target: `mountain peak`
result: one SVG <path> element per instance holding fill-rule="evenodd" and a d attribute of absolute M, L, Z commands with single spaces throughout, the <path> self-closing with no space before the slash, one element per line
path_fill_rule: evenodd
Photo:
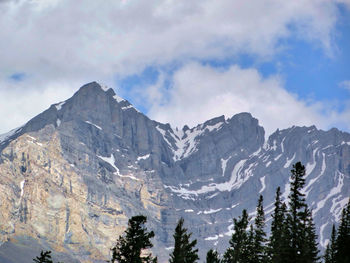
<path fill-rule="evenodd" d="M 349 194 L 350 157 L 350 134 L 342 133 L 334 129 L 328 132 L 319 131 L 314 127 L 293 127 L 286 130 L 277 130 L 264 144 L 264 130 L 250 113 L 239 113 L 227 119 L 222 115 L 190 128 L 174 129 L 168 124 L 159 123 L 138 112 L 128 101 L 118 97 L 112 89 L 96 82 L 92 82 L 83 86 L 70 98 L 51 107 L 31 120 L 24 126 L 0 137 L 0 148 L 1 192 L 3 221 L 13 227 L 2 232 L 7 240 L 16 240 L 11 237 L 24 233 L 39 239 L 55 248 L 64 249 L 80 259 L 95 258 L 107 259 L 114 236 L 108 233 L 118 233 L 125 229 L 126 219 L 136 213 L 146 215 L 156 234 L 154 251 L 164 263 L 168 257 L 167 248 L 172 245 L 171 234 L 177 218 L 183 217 L 192 229 L 202 254 L 211 247 L 226 248 L 232 227 L 231 218 L 238 216 L 242 209 L 247 209 L 248 213 L 254 213 L 258 195 L 263 194 L 268 208 L 273 204 L 275 189 L 280 185 L 283 199 L 288 197 L 290 188 L 289 173 L 294 162 L 301 161 L 306 167 L 307 176 L 305 196 L 313 212 L 318 233 L 323 245 L 333 222 L 339 221 L 341 207 L 347 202 Z M 0 246 L 0 253 L 4 254 L 5 246 Z"/>
<path fill-rule="evenodd" d="M 94 81 L 89 83 L 88 83 L 79 88 L 79 90 L 72 96 L 79 96 L 81 95 L 86 96 L 86 95 L 90 96 L 94 96 L 99 95 L 106 94 L 114 96 L 116 95 L 113 89 L 104 84 Z"/>

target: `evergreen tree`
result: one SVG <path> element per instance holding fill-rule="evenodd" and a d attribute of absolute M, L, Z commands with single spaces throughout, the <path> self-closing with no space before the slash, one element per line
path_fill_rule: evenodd
<path fill-rule="evenodd" d="M 336 253 L 336 231 L 334 223 L 332 227 L 331 239 L 329 243 L 328 243 L 325 251 L 324 260 L 325 263 L 336 263 L 335 257 Z"/>
<path fill-rule="evenodd" d="M 285 203 L 282 203 L 281 198 L 281 192 L 279 186 L 276 191 L 276 196 L 274 206 L 274 213 L 272 214 L 271 233 L 269 240 L 268 250 L 269 260 L 274 263 L 284 263 L 286 258 L 285 252 L 289 246 L 288 239 L 286 236 L 286 230 L 287 232 L 286 224 L 285 219 L 286 221 L 286 207 Z"/>
<path fill-rule="evenodd" d="M 219 263 L 221 262 L 218 252 L 215 250 L 211 249 L 207 252 L 206 259 L 206 263 Z"/>
<path fill-rule="evenodd" d="M 150 239 L 154 237 L 154 231 L 148 232 L 145 226 L 147 219 L 144 215 L 139 215 L 131 218 L 128 223 L 128 227 L 124 233 L 118 238 L 116 246 L 112 248 L 113 252 L 111 262 L 126 263 L 144 263 L 157 262 L 157 257 L 154 258 L 149 252 L 146 256 L 143 250 L 148 249 L 153 247 Z"/>
<path fill-rule="evenodd" d="M 252 244 L 251 239 L 253 231 L 251 230 L 249 235 L 247 229 L 249 221 L 247 211 L 244 209 L 241 216 L 238 219 L 234 218 L 234 232 L 229 242 L 230 246 L 225 252 L 223 261 L 227 263 L 244 263 L 250 261 L 250 255 L 251 251 L 250 250 Z"/>
<path fill-rule="evenodd" d="M 302 228 L 301 217 L 304 217 L 304 210 L 306 206 L 304 195 L 301 191 L 306 182 L 304 178 L 305 174 L 305 168 L 299 161 L 293 165 L 293 169 L 291 171 L 292 175 L 291 176 L 291 186 L 289 198 L 289 213 L 286 221 L 288 228 L 288 233 L 290 242 L 290 246 L 287 252 L 289 260 L 293 260 L 290 262 L 301 263 L 302 261 L 301 252 L 304 239 L 302 236 Z"/>
<path fill-rule="evenodd" d="M 293 165 L 293 169 L 291 171 L 292 174 L 291 179 L 292 179 L 291 186 L 291 192 L 289 196 L 290 215 L 287 222 L 290 228 L 291 240 L 291 247 L 289 253 L 290 258 L 294 259 L 296 263 L 301 261 L 301 256 L 302 244 L 303 238 L 301 238 L 301 217 L 303 216 L 304 210 L 306 206 L 304 195 L 301 191 L 305 183 L 305 178 L 304 180 L 305 172 L 305 168 L 299 161 Z"/>
<path fill-rule="evenodd" d="M 319 252 L 318 248 L 316 231 L 315 226 L 313 222 L 312 215 L 308 208 L 305 208 L 304 214 L 305 218 L 302 222 L 302 227 L 304 231 L 303 235 L 302 235 L 304 239 L 303 245 L 303 249 L 301 251 L 301 255 L 303 262 L 308 263 L 310 263 L 319 262 L 319 258 L 318 254 Z"/>
<path fill-rule="evenodd" d="M 267 262 L 266 251 L 266 234 L 264 230 L 265 226 L 265 217 L 263 205 L 263 197 L 261 194 L 258 201 L 258 204 L 256 210 L 255 227 L 253 233 L 254 233 L 253 238 L 253 243 L 251 257 L 252 255 L 252 262 L 255 263 L 262 263 Z"/>
<path fill-rule="evenodd" d="M 174 235 L 173 236 L 175 241 L 174 248 L 173 252 L 170 255 L 170 263 L 192 263 L 197 262 L 198 259 L 199 261 L 198 253 L 198 249 L 194 249 L 197 243 L 197 240 L 190 241 L 190 240 L 192 233 L 187 233 L 187 229 L 183 227 L 184 220 L 182 217 L 178 222 L 177 226 L 176 226 Z"/>
<path fill-rule="evenodd" d="M 349 263 L 350 261 L 350 198 L 347 206 L 343 209 L 342 213 L 341 220 L 338 230 L 338 235 L 336 241 L 336 249 L 337 249 L 335 258 L 337 263 Z"/>
<path fill-rule="evenodd" d="M 332 260 L 330 254 L 331 254 L 330 249 L 330 244 L 328 243 L 326 247 L 326 249 L 323 257 L 324 261 L 324 263 L 328 263 L 332 262 Z"/>
<path fill-rule="evenodd" d="M 253 224 L 251 224 L 249 228 L 248 235 L 248 237 L 246 246 L 246 250 L 247 252 L 245 256 L 246 257 L 245 262 L 253 263 L 257 262 L 254 260 L 257 260 L 257 254 L 255 248 L 255 230 Z"/>
<path fill-rule="evenodd" d="M 35 258 L 36 259 L 33 259 L 34 262 L 39 263 L 53 263 L 51 256 L 51 251 L 41 251 L 40 256 Z"/>
<path fill-rule="evenodd" d="M 286 256 L 287 260 L 284 262 L 293 262 L 297 263 L 314 262 L 312 263 L 318 262 L 317 252 L 316 236 L 311 214 L 308 209 L 305 199 L 305 195 L 301 192 L 303 187 L 305 184 L 305 167 L 299 162 L 297 162 L 291 171 L 291 186 L 289 198 L 289 212 L 287 216 L 286 223 L 288 228 L 286 232 L 286 237 L 290 244 L 286 251 Z"/>

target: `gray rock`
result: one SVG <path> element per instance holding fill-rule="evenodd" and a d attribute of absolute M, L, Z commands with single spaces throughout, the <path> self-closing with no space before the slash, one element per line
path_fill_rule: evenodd
<path fill-rule="evenodd" d="M 265 209 L 268 219 L 271 215 L 276 188 L 280 185 L 284 198 L 288 197 L 290 169 L 295 162 L 300 161 L 306 166 L 307 172 L 306 186 L 307 202 L 312 209 L 322 249 L 329 237 L 332 224 L 338 222 L 341 210 L 350 195 L 350 134 L 334 129 L 327 131 L 318 130 L 315 126 L 307 127 L 295 127 L 275 132 L 265 141 L 264 130 L 250 113 L 240 113 L 226 120 L 223 115 L 192 128 L 186 126 L 181 130 L 174 129 L 168 124 L 164 124 L 151 120 L 137 110 L 127 101 L 117 97 L 112 89 L 103 89 L 96 81 L 83 86 L 67 101 L 54 105 L 34 118 L 0 144 L 0 152 L 12 140 L 24 133 L 35 132 L 50 125 L 59 132 L 64 156 L 80 172 L 89 192 L 85 200 L 103 207 L 108 198 L 116 198 L 123 201 L 123 211 L 129 216 L 142 213 L 148 216 L 150 229 L 157 231 L 154 252 L 160 256 L 161 262 L 165 261 L 171 251 L 164 248 L 173 246 L 173 233 L 177 220 L 182 216 L 185 220 L 185 225 L 197 239 L 201 259 L 205 258 L 206 251 L 213 247 L 222 252 L 227 248 L 229 239 L 232 233 L 232 218 L 239 216 L 245 207 L 253 218 L 259 194 L 263 194 Z M 122 174 L 131 173 L 136 177 L 146 178 L 149 188 L 159 192 L 159 198 L 153 201 L 164 207 L 160 220 L 156 219 L 153 211 L 145 209 L 140 202 L 140 197 L 126 191 L 113 180 L 116 172 Z M 108 216 L 95 219 L 107 224 L 112 223 Z M 88 155 L 90 163 L 81 162 Z M 94 218 L 94 212 L 88 215 Z M 165 194 L 169 198 L 161 198 Z"/>

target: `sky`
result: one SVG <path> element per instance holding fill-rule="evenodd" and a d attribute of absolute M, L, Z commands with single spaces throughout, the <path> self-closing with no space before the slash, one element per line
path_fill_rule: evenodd
<path fill-rule="evenodd" d="M 240 112 L 250 112 L 264 128 L 268 136 L 277 129 L 284 129 L 294 125 L 311 126 L 326 130 L 333 127 L 350 132 L 350 0 L 301 0 L 291 1 L 269 0 L 220 0 L 194 0 L 190 1 L 174 0 L 153 1 L 139 0 L 70 1 L 66 0 L 0 0 L 0 134 L 22 125 L 54 103 L 66 100 L 84 84 L 95 80 L 112 87 L 118 95 L 127 99 L 150 118 L 180 128 L 186 124 L 191 127 L 223 114 L 227 119 Z"/>

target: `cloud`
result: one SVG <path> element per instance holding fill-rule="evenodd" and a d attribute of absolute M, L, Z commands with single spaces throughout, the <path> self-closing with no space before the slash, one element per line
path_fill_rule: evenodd
<path fill-rule="evenodd" d="M 79 87 L 80 83 L 68 81 L 68 82 L 63 81 L 57 82 L 46 82 L 44 86 L 39 82 L 15 82 L 11 80 L 6 81 L 0 81 L 0 103 L 1 107 L 0 114 L 0 134 L 24 124 L 36 115 L 45 110 L 52 104 L 65 100 L 73 95 L 74 90 Z"/>
<path fill-rule="evenodd" d="M 278 128 L 287 128 L 294 125 L 303 126 L 310 126 L 315 124 L 320 128 L 327 129 L 336 124 L 343 126 L 350 111 L 345 111 L 341 114 L 328 108 L 328 103 L 303 101 L 294 94 L 287 92 L 284 88 L 284 83 L 278 75 L 265 78 L 255 69 L 243 69 L 236 65 L 224 70 L 195 63 L 191 63 L 178 70 L 173 76 L 171 89 L 166 94 L 162 88 L 162 78 L 154 85 L 150 86 L 144 94 L 149 94 L 148 100 L 150 107 L 149 115 L 154 119 L 163 122 L 168 122 L 180 128 L 185 124 L 194 126 L 211 118 L 223 115 L 228 117 L 241 112 L 249 112 L 256 117 L 269 135 Z"/>
<path fill-rule="evenodd" d="M 345 80 L 340 83 L 339 82 L 339 86 L 349 91 L 350 91 L 350 80 Z"/>
<path fill-rule="evenodd" d="M 85 1 L 83 6 L 68 0 L 28 1 L 11 1 L 1 5 L 0 29 L 0 38 L 7 40 L 0 43 L 1 56 L 0 75 L 21 71 L 36 76 L 44 74 L 48 78 L 54 78 L 91 75 L 91 73 L 102 76 L 118 73 L 127 74 L 142 70 L 146 65 L 168 63 L 173 61 L 194 58 L 202 59 L 223 57 L 244 52 L 264 57 L 273 55 L 281 47 L 278 41 L 293 35 L 305 40 L 318 42 L 326 48 L 330 47 L 332 40 L 332 31 L 336 22 L 338 9 L 334 1 L 325 0 L 321 1 L 296 1 L 282 2 L 278 0 L 234 1 L 230 0 L 214 1 L 140 1 L 127 0 L 119 1 Z"/>
<path fill-rule="evenodd" d="M 86 0 L 81 6 L 70 0 L 1 0 L 0 5 L 0 44 L 0 99 L 2 103 L 0 113 L 0 132 L 6 131 L 27 121 L 27 117 L 36 115 L 49 104 L 66 97 L 83 84 L 95 80 L 101 80 L 108 84 L 113 84 L 113 79 L 137 73 L 149 66 L 159 66 L 179 62 L 185 64 L 194 60 L 220 59 L 241 54 L 250 54 L 257 58 L 270 59 L 284 47 L 285 39 L 298 38 L 320 46 L 327 52 L 332 49 L 332 41 L 338 14 L 338 1 L 322 0 L 312 1 L 308 0 L 292 1 L 268 0 L 240 1 L 227 0 L 215 1 L 204 0 L 184 1 L 165 0 L 161 1 L 134 0 L 106 1 Z M 8 80 L 18 73 L 23 74 L 24 78 L 16 82 Z M 9 114 L 17 117 L 9 118 Z"/>

